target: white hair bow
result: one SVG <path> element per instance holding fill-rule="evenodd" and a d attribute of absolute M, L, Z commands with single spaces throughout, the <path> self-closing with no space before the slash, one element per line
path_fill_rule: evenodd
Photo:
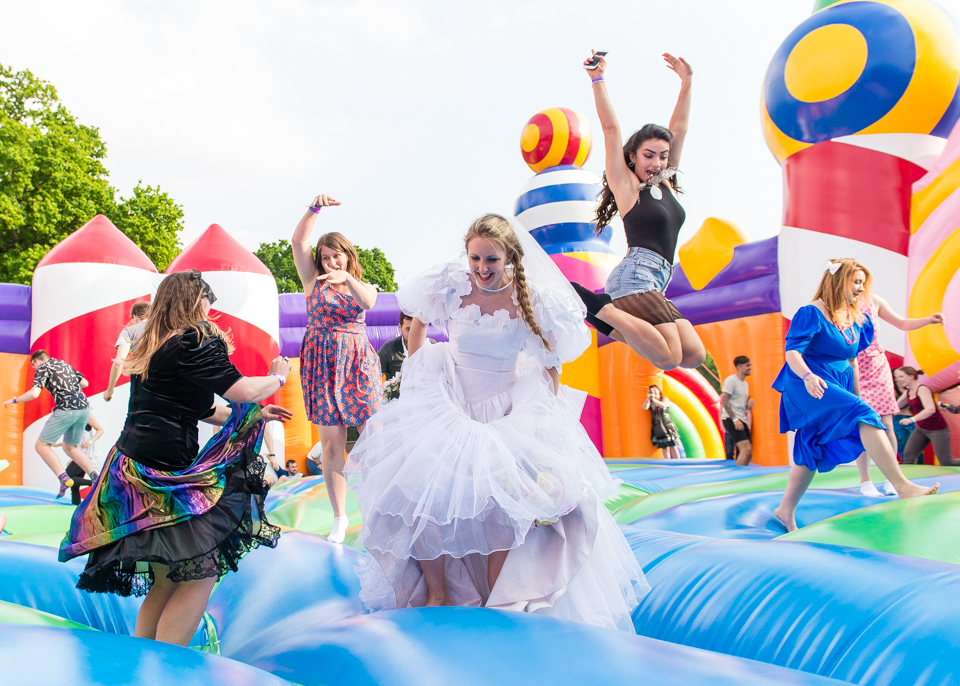
<path fill-rule="evenodd" d="M 842 265 L 842 262 L 836 262 L 828 260 L 825 265 L 824 271 L 829 271 L 831 275 L 835 275 Z"/>

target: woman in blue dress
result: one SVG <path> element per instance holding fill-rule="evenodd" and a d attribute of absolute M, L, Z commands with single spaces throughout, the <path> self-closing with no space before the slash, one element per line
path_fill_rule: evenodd
<path fill-rule="evenodd" d="M 786 363 L 772 387 L 781 392 L 780 432 L 796 431 L 793 455 L 794 461 L 783 498 L 774 515 L 791 531 L 796 530 L 795 509 L 817 471 L 828 472 L 838 465 L 855 461 L 861 452 L 867 452 L 901 498 L 935 494 L 940 485 L 925 487 L 910 482 L 901 471 L 879 415 L 860 396 L 857 355 L 871 344 L 874 336 L 873 324 L 860 310 L 858 302 L 864 290 L 865 272 L 856 261 L 846 258 L 828 262 L 813 303 L 799 309 L 792 321 L 786 337 Z"/>

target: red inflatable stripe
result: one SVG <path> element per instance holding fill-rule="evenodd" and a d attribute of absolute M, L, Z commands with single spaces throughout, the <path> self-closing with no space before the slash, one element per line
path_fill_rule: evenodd
<path fill-rule="evenodd" d="M 231 236 L 218 224 L 212 224 L 201 236 L 184 250 L 165 270 L 166 274 L 193 269 L 204 271 L 238 271 L 273 276 L 268 268 L 254 255 Z"/>
<path fill-rule="evenodd" d="M 535 148 L 529 152 L 523 151 L 522 155 L 525 162 L 531 165 L 537 164 L 542 161 L 549 151 L 553 140 L 553 124 L 549 117 L 542 113 L 538 113 L 532 117 L 529 123 L 537 126 L 539 130 L 538 142 Z"/>
<path fill-rule="evenodd" d="M 560 108 L 567 121 L 569 136 L 564 155 L 558 165 L 568 165 L 573 164 L 579 151 L 582 137 L 580 129 L 580 121 L 574 112 L 567 108 Z"/>
<path fill-rule="evenodd" d="M 926 173 L 923 168 L 899 157 L 852 145 L 828 141 L 803 150 L 787 158 L 783 164 L 785 179 L 785 200 L 784 225 L 843 237 L 871 244 L 907 256 L 909 242 L 912 184 Z"/>
<path fill-rule="evenodd" d="M 114 264 L 139 268 L 155 273 L 157 269 L 143 251 L 129 238 L 118 229 L 104 215 L 97 215 L 89 222 L 62 241 L 45 255 L 37 265 L 37 268 L 56 264 L 77 263 Z"/>
<path fill-rule="evenodd" d="M 720 396 L 703 376 L 698 371 L 682 368 L 676 368 L 663 373 L 677 381 L 693 393 L 696 398 L 702 403 L 713 420 L 722 436 L 724 432 L 720 418 L 721 404 Z"/>

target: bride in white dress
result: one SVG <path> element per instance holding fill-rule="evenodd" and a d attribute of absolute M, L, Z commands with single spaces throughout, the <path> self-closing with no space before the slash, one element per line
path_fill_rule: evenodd
<path fill-rule="evenodd" d="M 560 365 L 578 357 L 591 342 L 581 301 L 536 241 L 499 215 L 485 215 L 472 224 L 465 238 L 468 269 L 457 263 L 441 264 L 415 277 L 397 292 L 402 311 L 415 317 L 402 374 L 401 397 L 372 417 L 349 457 L 362 477 L 357 490 L 363 521 L 360 542 L 369 552 L 359 570 L 362 600 L 370 611 L 428 605 L 461 605 L 526 611 L 634 632 L 630 615 L 649 586 L 626 540 L 601 500 L 615 493 L 617 485 L 579 421 L 586 394 L 559 384 Z M 448 344 L 424 345 L 428 323 L 448 329 Z"/>

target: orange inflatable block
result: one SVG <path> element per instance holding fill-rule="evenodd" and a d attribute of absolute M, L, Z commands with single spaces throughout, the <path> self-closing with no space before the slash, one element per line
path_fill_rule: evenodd
<path fill-rule="evenodd" d="M 0 472 L 0 485 L 22 485 L 22 447 L 24 405 L 17 404 L 2 409 L 0 416 L 0 459 L 10 464 Z M 29 356 L 11 353 L 0 353 L 0 399 L 6 400 L 22 394 L 27 390 L 27 379 L 29 367 Z"/>
<path fill-rule="evenodd" d="M 306 415 L 303 394 L 300 377 L 300 358 L 290 358 L 291 372 L 286 383 L 280 391 L 282 396 L 281 405 L 292 412 L 293 416 L 284 426 L 284 449 L 285 459 L 293 459 L 297 461 L 299 471 L 304 474 L 308 473 L 306 465 L 306 455 L 314 444 L 313 435 L 316 431 L 315 426 L 311 431 L 311 425 Z"/>
<path fill-rule="evenodd" d="M 599 348 L 600 376 L 600 391 L 604 456 L 610 458 L 635 458 L 662 457 L 662 451 L 651 444 L 651 426 L 650 411 L 642 409 L 648 389 L 653 384 L 661 385 L 662 371 L 637 355 L 623 343 L 615 342 Z"/>
<path fill-rule="evenodd" d="M 784 331 L 783 316 L 779 313 L 771 313 L 700 325 L 695 327 L 706 348 L 710 351 L 716 363 L 721 379 L 737 372 L 732 362 L 736 356 L 745 355 L 752 361 L 752 375 L 746 379 L 754 402 L 752 434 L 753 462 L 762 465 L 771 466 L 788 465 L 787 437 L 779 433 L 779 414 L 780 394 L 773 390 L 771 386 L 784 363 Z"/>

